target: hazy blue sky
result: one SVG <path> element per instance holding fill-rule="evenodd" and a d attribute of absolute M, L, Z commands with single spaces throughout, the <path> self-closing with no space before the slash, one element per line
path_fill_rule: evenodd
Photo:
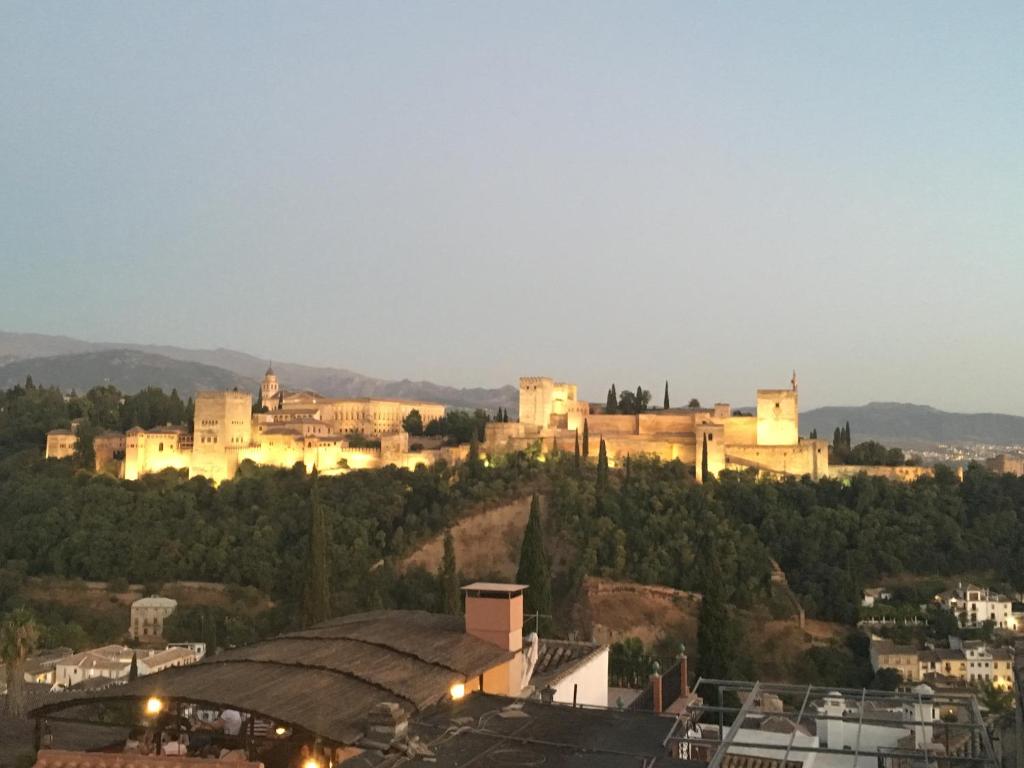
<path fill-rule="evenodd" d="M 954 409 L 1024 411 L 1024 2 L 902 2 L 382 2 L 7 2 L 0 6 L 0 328 L 113 340 L 233 347 L 276 359 L 344 366 L 376 376 L 423 378 L 458 385 L 497 385 L 540 373 L 579 382 L 586 396 L 602 399 L 609 382 L 656 391 L 670 378 L 674 397 L 751 403 L 756 386 L 784 386 L 797 368 L 804 406 L 893 399 Z"/>

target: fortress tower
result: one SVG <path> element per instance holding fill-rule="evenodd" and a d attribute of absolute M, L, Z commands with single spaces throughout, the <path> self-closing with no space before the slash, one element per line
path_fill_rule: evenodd
<path fill-rule="evenodd" d="M 790 389 L 758 389 L 757 394 L 757 410 L 756 443 L 760 446 L 794 446 L 799 443 L 797 378 L 794 370 Z"/>
<path fill-rule="evenodd" d="M 238 462 L 238 452 L 250 445 L 252 434 L 252 395 L 246 392 L 230 391 L 209 391 L 197 393 L 195 404 L 193 450 L 190 477 L 201 475 L 218 482 L 233 476 Z"/>

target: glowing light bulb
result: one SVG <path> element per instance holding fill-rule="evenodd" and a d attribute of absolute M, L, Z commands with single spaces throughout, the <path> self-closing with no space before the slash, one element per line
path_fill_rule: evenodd
<path fill-rule="evenodd" d="M 465 695 L 465 685 L 462 683 L 456 683 L 451 686 L 450 691 L 450 695 L 453 700 L 458 700 L 462 699 Z"/>
<path fill-rule="evenodd" d="M 158 697 L 151 697 L 146 701 L 145 710 L 147 715 L 158 715 L 163 709 L 163 703 Z"/>

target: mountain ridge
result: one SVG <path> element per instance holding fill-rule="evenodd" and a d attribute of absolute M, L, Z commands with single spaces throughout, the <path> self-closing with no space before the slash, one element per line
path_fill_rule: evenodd
<path fill-rule="evenodd" d="M 131 359 L 149 373 L 136 375 L 129 371 L 130 361 L 115 355 L 109 359 L 118 364 L 113 377 L 106 373 L 88 385 L 103 384 L 106 380 L 125 391 L 136 391 L 143 386 L 161 386 L 167 389 L 182 383 L 179 373 L 172 372 L 174 362 L 202 366 L 212 370 L 191 369 L 197 382 L 193 387 L 177 387 L 182 394 L 205 388 L 223 388 L 220 382 L 231 382 L 226 388 L 237 386 L 255 392 L 268 364 L 268 360 L 247 353 L 225 348 L 195 350 L 169 345 L 151 345 L 128 343 L 89 342 L 65 336 L 0 332 L 0 385 L 9 386 L 23 381 L 26 375 L 32 374 L 37 383 L 82 390 L 84 379 L 78 368 L 97 373 L 96 358 L 75 356 L 130 352 L 148 356 Z M 290 389 L 309 389 L 330 397 L 386 397 L 423 400 L 460 408 L 509 408 L 514 412 L 518 405 L 518 389 L 509 385 L 497 388 L 472 387 L 460 388 L 430 382 L 405 379 L 394 381 L 364 375 L 346 368 L 319 367 L 287 362 L 274 362 L 274 368 L 283 387 Z M 153 378 L 140 386 L 140 376 L 149 375 Z"/>

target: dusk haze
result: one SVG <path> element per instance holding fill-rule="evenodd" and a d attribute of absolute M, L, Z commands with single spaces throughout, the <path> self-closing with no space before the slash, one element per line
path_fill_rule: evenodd
<path fill-rule="evenodd" d="M 0 768 L 858 768 L 1024 768 L 1024 3 L 1018 2 L 474 0 L 8 0 L 0 5 Z"/>

